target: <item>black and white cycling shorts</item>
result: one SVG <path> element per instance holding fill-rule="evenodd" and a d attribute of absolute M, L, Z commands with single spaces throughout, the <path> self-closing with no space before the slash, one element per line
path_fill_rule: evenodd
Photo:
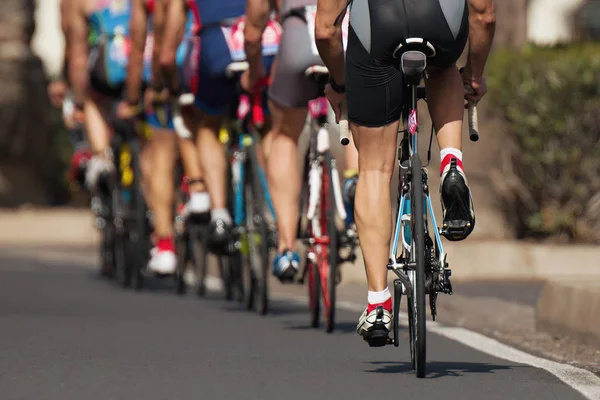
<path fill-rule="evenodd" d="M 400 43 L 409 38 L 423 38 L 434 46 L 436 55 L 427 59 L 428 66 L 443 68 L 452 67 L 462 53 L 468 38 L 468 13 L 467 0 L 353 0 L 350 11 L 350 22 L 346 60 L 346 84 L 349 121 L 362 126 L 373 127 L 383 126 L 399 120 L 403 95 L 402 74 L 399 69 L 399 58 L 394 58 L 393 53 Z"/>

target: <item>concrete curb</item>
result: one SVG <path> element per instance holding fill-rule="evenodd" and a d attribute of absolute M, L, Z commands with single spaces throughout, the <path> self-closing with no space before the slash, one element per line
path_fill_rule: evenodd
<path fill-rule="evenodd" d="M 444 242 L 445 250 L 448 254 L 448 260 L 455 280 L 545 280 L 564 277 L 575 278 L 582 280 L 596 279 L 600 281 L 600 270 L 598 262 L 600 258 L 600 246 L 530 244 L 514 241 L 470 239 L 463 242 Z M 94 228 L 94 218 L 89 209 L 57 208 L 55 209 L 17 209 L 0 211 L 0 245 L 7 246 L 17 245 L 56 246 L 94 246 L 100 239 L 100 233 Z M 343 282 L 362 283 L 366 281 L 362 256 L 359 250 L 357 262 L 353 265 L 346 264 L 342 268 Z"/>
<path fill-rule="evenodd" d="M 556 278 L 596 279 L 600 281 L 600 268 L 598 262 L 600 258 L 600 246 L 570 245 L 553 245 L 524 243 L 516 241 L 482 240 L 467 241 L 459 243 L 444 242 L 444 249 L 448 254 L 447 259 L 455 280 L 515 280 L 519 281 L 538 280 L 546 280 Z M 362 258 L 360 254 L 356 265 L 344 265 L 343 270 L 343 282 L 365 283 L 365 276 Z"/>
<path fill-rule="evenodd" d="M 577 280 L 563 279 L 561 280 L 551 280 L 546 283 L 542 291 L 536 307 L 536 328 L 557 336 L 568 336 L 587 344 L 600 346 L 600 279 L 594 280 Z"/>
<path fill-rule="evenodd" d="M 0 244 L 5 245 L 68 246 L 87 246 L 96 244 L 100 239 L 100 233 L 94 226 L 94 217 L 88 209 L 59 208 L 61 209 L 24 209 L 4 210 L 0 211 Z"/>

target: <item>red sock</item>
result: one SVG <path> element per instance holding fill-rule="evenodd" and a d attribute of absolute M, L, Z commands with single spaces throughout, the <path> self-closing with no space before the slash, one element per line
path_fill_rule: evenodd
<path fill-rule="evenodd" d="M 384 309 L 391 312 L 393 303 L 392 302 L 392 298 L 389 298 L 389 299 L 382 303 L 372 304 L 368 304 L 367 311 L 367 313 L 369 313 L 374 310 L 379 306 L 383 306 Z"/>
<path fill-rule="evenodd" d="M 175 252 L 175 245 L 172 237 L 168 236 L 169 237 L 165 237 L 159 238 L 156 244 L 156 248 L 160 251 L 170 251 Z"/>
<path fill-rule="evenodd" d="M 460 150 L 452 148 L 441 149 L 440 154 L 441 161 L 440 168 L 440 175 L 447 171 L 450 167 L 452 159 L 456 159 L 457 168 L 460 172 L 464 173 L 463 165 L 462 160 L 462 153 Z"/>

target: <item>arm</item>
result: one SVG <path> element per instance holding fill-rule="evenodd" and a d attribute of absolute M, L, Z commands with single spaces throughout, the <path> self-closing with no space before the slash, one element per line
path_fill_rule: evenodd
<path fill-rule="evenodd" d="M 62 75 L 62 79 L 68 83 L 68 77 L 67 70 L 68 66 L 69 42 L 69 27 L 68 23 L 69 19 L 69 12 L 70 0 L 61 0 L 59 7 L 61 23 L 61 29 L 65 42 L 64 48 L 63 65 L 61 73 Z"/>
<path fill-rule="evenodd" d="M 164 82 L 160 65 L 160 58 L 161 50 L 164 40 L 167 11 L 168 4 L 167 0 L 158 0 L 153 12 L 152 18 L 152 22 L 154 34 L 154 42 L 152 52 L 152 63 L 151 63 L 153 83 L 155 87 L 161 87 Z"/>
<path fill-rule="evenodd" d="M 84 102 L 87 98 L 88 90 L 88 69 L 87 65 L 88 59 L 88 45 L 87 38 L 88 30 L 86 14 L 84 7 L 84 1 L 80 0 L 68 0 L 68 12 L 69 18 L 67 39 L 69 55 L 69 66 L 68 70 L 75 104 L 80 110 Z"/>
<path fill-rule="evenodd" d="M 160 69 L 167 83 L 167 86 L 172 93 L 178 92 L 180 86 L 179 75 L 177 69 L 176 60 L 177 50 L 179 45 L 183 39 L 185 34 L 185 29 L 187 9 L 187 3 L 183 0 L 168 0 L 167 8 L 167 12 L 164 30 L 164 35 L 162 41 L 162 45 L 160 49 L 159 62 Z"/>
<path fill-rule="evenodd" d="M 249 67 L 249 76 L 250 84 L 254 85 L 257 79 L 265 75 L 262 59 L 262 36 L 268 24 L 271 5 L 270 0 L 247 0 L 246 19 L 244 33 L 244 47 Z"/>
<path fill-rule="evenodd" d="M 127 91 L 127 102 L 132 105 L 139 103 L 141 98 L 143 65 L 143 55 L 146 42 L 148 17 L 147 10 L 143 0 L 132 0 L 131 4 L 132 8 L 130 21 L 131 49 L 128 62 L 127 73 L 127 81 L 126 85 Z"/>
<path fill-rule="evenodd" d="M 493 0 L 468 0 L 469 14 L 469 53 L 463 76 L 467 83 L 475 82 L 479 83 L 482 78 L 485 65 L 490 52 L 495 31 L 495 13 Z"/>
<path fill-rule="evenodd" d="M 335 25 L 336 20 L 345 10 L 347 6 L 347 0 L 318 0 L 315 27 L 315 40 L 319 54 L 329 71 L 331 79 L 339 86 L 345 85 L 345 63 L 342 36 L 341 23 Z"/>

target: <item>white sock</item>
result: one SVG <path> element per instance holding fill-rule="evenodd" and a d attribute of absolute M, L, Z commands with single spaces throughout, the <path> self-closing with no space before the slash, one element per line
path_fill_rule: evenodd
<path fill-rule="evenodd" d="M 227 224 L 232 224 L 232 220 L 228 210 L 225 208 L 218 208 L 220 209 L 215 209 L 211 210 L 211 221 L 220 220 L 218 219 L 222 220 Z"/>
<path fill-rule="evenodd" d="M 191 192 L 190 195 L 189 205 L 192 212 L 203 213 L 210 211 L 210 195 L 206 192 Z"/>
<path fill-rule="evenodd" d="M 443 175 L 450 167 L 450 162 L 452 158 L 457 158 L 457 169 L 464 174 L 462 159 L 463 155 L 461 150 L 454 148 L 444 148 L 446 149 L 441 149 L 440 154 L 440 162 L 441 160 L 440 169 L 440 174 Z"/>
<path fill-rule="evenodd" d="M 368 303 L 371 304 L 376 304 L 383 303 L 392 297 L 388 287 L 387 286 L 384 290 L 375 292 L 373 291 L 368 291 Z"/>

